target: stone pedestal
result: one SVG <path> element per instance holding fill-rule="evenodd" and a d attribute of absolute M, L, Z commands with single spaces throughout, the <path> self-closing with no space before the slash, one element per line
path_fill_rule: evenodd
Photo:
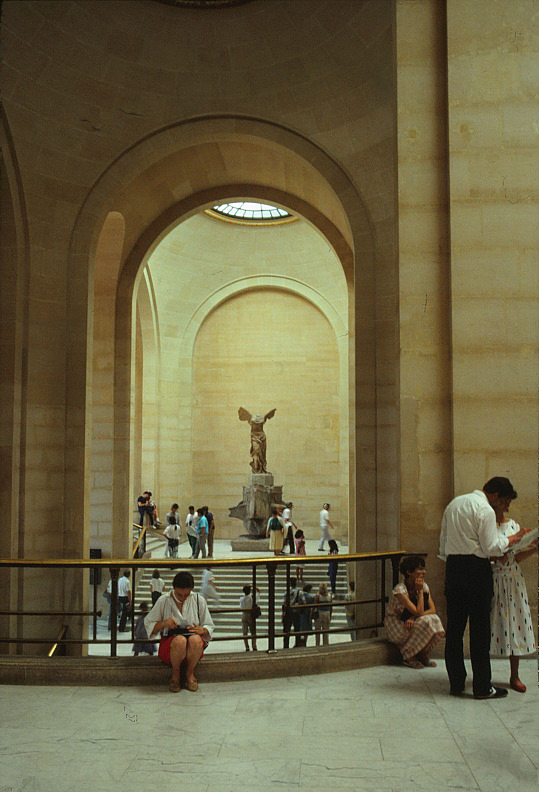
<path fill-rule="evenodd" d="M 243 520 L 246 538 L 252 537 L 254 539 L 265 536 L 266 526 L 273 506 L 282 504 L 282 486 L 274 486 L 274 476 L 270 473 L 250 474 L 248 485 L 243 487 L 243 497 L 241 502 L 236 506 L 229 509 L 230 516 Z M 258 549 L 264 549 L 261 544 Z"/>

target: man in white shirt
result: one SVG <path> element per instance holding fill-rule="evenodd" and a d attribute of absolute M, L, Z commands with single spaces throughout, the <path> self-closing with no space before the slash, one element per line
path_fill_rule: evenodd
<path fill-rule="evenodd" d="M 190 558 L 193 559 L 196 548 L 197 535 L 196 528 L 198 518 L 197 514 L 195 520 L 195 511 L 194 506 L 189 506 L 189 510 L 186 519 L 186 532 L 187 536 L 191 549 L 191 554 Z"/>
<path fill-rule="evenodd" d="M 463 636 L 468 620 L 470 624 L 470 652 L 473 675 L 473 694 L 476 699 L 501 698 L 508 694 L 505 688 L 496 688 L 491 685 L 490 646 L 490 610 L 493 588 L 490 556 L 500 556 L 523 535 L 524 530 L 508 539 L 497 530 L 494 506 L 503 504 L 507 505 L 518 496 L 508 478 L 494 477 L 487 482 L 482 489 L 454 498 L 446 508 L 442 520 L 439 557 L 446 562 L 445 594 L 447 602 L 447 617 L 445 659 L 451 695 L 459 695 L 464 691 L 466 675 L 463 651 Z"/>
<path fill-rule="evenodd" d="M 123 575 L 118 580 L 118 608 L 120 615 L 119 632 L 127 632 L 126 624 L 128 615 L 131 611 L 131 605 L 132 599 L 130 581 L 129 582 L 130 570 L 124 570 Z"/>
<path fill-rule="evenodd" d="M 330 503 L 324 503 L 321 511 L 320 512 L 320 524 L 321 536 L 318 551 L 323 551 L 325 541 L 329 541 L 331 537 L 329 533 L 329 528 L 333 529 L 332 523 L 329 518 Z"/>

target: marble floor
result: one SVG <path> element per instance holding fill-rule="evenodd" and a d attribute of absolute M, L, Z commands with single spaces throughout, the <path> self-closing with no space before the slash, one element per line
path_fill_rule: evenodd
<path fill-rule="evenodd" d="M 197 792 L 328 792 L 332 790 L 441 792 L 448 790 L 495 792 L 537 792 L 537 666 L 535 660 L 522 661 L 522 678 L 530 689 L 523 695 L 511 691 L 505 700 L 487 701 L 449 697 L 444 667 L 416 671 L 402 667 L 381 667 L 316 676 L 202 685 L 197 693 L 172 694 L 162 687 L 126 688 L 0 686 L 0 703 L 3 715 L 0 731 L 0 792 L 127 792 L 193 789 Z M 506 683 L 508 663 L 493 661 L 493 682 Z"/>

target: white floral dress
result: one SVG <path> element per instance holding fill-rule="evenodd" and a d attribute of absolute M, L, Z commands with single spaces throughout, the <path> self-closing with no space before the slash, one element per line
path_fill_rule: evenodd
<path fill-rule="evenodd" d="M 519 656 L 527 655 L 535 652 L 536 644 L 524 577 L 513 551 L 509 550 L 504 557 L 495 560 L 493 564 L 493 582 L 494 592 L 491 609 L 491 639 L 490 654 L 499 657 L 508 657 L 512 654 Z M 519 532 L 520 528 L 516 521 L 511 520 L 498 526 L 498 530 L 508 537 Z"/>

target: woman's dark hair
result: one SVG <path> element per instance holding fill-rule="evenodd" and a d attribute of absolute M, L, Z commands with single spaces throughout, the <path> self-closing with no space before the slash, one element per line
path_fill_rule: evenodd
<path fill-rule="evenodd" d="M 338 552 L 338 545 L 336 541 L 337 540 L 331 539 L 328 542 L 328 544 L 330 551 L 337 550 Z"/>
<path fill-rule="evenodd" d="M 168 524 L 173 525 L 177 525 L 174 515 L 170 514 L 168 517 Z"/>
<path fill-rule="evenodd" d="M 243 586 L 243 591 L 244 595 L 249 595 L 251 590 L 251 586 L 250 585 L 247 585 Z"/>
<path fill-rule="evenodd" d="M 298 529 L 295 534 L 295 538 L 298 539 L 303 538 L 304 534 L 304 532 L 300 529 Z"/>
<path fill-rule="evenodd" d="M 194 580 L 193 575 L 189 572 L 185 571 L 181 571 L 176 574 L 173 580 L 173 584 L 172 585 L 174 589 L 178 588 L 185 589 L 194 589 Z"/>
<path fill-rule="evenodd" d="M 158 569 L 155 569 L 152 575 L 152 578 L 160 578 L 160 573 Z"/>
<path fill-rule="evenodd" d="M 303 586 L 303 590 L 304 592 L 308 592 L 311 591 L 312 587 L 312 585 L 311 584 L 307 584 Z"/>
<path fill-rule="evenodd" d="M 180 506 L 176 503 L 173 503 L 171 507 L 171 509 L 178 509 L 179 507 Z"/>
<path fill-rule="evenodd" d="M 425 561 L 423 557 L 415 555 L 410 555 L 412 556 L 407 556 L 402 559 L 399 566 L 399 569 L 402 575 L 406 577 L 417 569 L 425 569 Z"/>
<path fill-rule="evenodd" d="M 483 492 L 491 494 L 496 494 L 502 498 L 508 498 L 512 500 L 517 499 L 517 493 L 514 489 L 509 479 L 505 477 L 494 477 L 488 480 L 483 487 Z"/>

